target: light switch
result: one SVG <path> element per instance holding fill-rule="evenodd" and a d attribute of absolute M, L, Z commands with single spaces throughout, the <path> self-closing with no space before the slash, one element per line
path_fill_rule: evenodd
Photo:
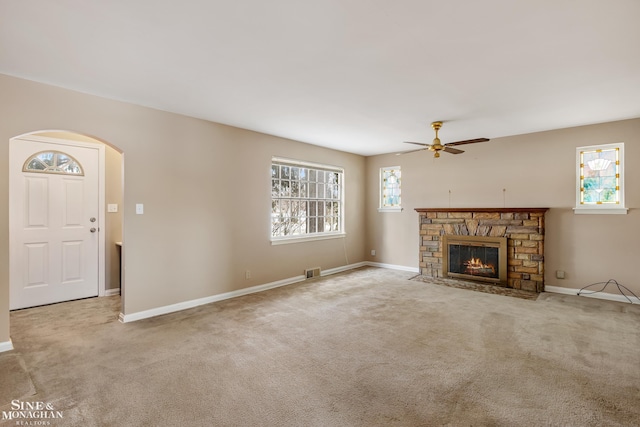
<path fill-rule="evenodd" d="M 107 212 L 111 213 L 115 213 L 118 212 L 118 204 L 108 204 L 107 207 Z"/>
<path fill-rule="evenodd" d="M 142 204 L 136 204 L 136 214 L 140 215 L 144 214 L 144 205 Z"/>

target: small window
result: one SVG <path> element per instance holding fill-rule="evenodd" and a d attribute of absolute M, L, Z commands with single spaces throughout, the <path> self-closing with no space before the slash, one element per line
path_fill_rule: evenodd
<path fill-rule="evenodd" d="M 271 170 L 272 205 L 271 214 L 271 236 L 272 244 L 297 242 L 305 240 L 313 240 L 338 237 L 344 236 L 343 205 L 344 184 L 343 179 L 344 172 L 342 168 L 332 166 L 279 158 L 272 158 Z"/>
<path fill-rule="evenodd" d="M 386 211 L 401 211 L 401 168 L 397 166 L 395 167 L 385 167 L 380 169 L 380 202 L 379 211 L 383 212 Z"/>
<path fill-rule="evenodd" d="M 55 174 L 78 175 L 83 176 L 84 174 L 83 170 L 80 164 L 71 156 L 62 152 L 56 151 L 45 151 L 34 154 L 23 164 L 23 172 L 50 173 Z"/>
<path fill-rule="evenodd" d="M 623 151 L 624 143 L 617 143 L 595 146 L 577 147 L 577 165 L 576 204 L 575 213 L 604 213 L 625 214 L 627 210 L 624 205 L 623 165 L 624 161 Z"/>

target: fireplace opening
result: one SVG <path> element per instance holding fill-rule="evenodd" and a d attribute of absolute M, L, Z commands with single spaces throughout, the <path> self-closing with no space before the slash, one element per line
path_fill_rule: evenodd
<path fill-rule="evenodd" d="M 499 278 L 497 267 L 499 267 L 498 251 L 498 247 L 481 247 L 470 245 L 449 245 L 449 273 L 464 274 L 475 276 L 493 278 Z"/>
<path fill-rule="evenodd" d="M 444 277 L 460 278 L 488 282 L 507 286 L 507 259 L 506 255 L 507 241 L 506 237 L 462 236 L 453 236 L 445 235 L 443 239 L 443 273 Z"/>

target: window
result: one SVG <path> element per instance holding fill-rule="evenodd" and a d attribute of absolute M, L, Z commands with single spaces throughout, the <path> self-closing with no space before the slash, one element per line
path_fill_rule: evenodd
<path fill-rule="evenodd" d="M 78 162 L 71 156 L 62 152 L 56 151 L 46 151 L 37 153 L 30 157 L 23 165 L 23 172 L 52 173 L 56 174 L 77 175 L 84 175 L 82 168 Z"/>
<path fill-rule="evenodd" d="M 576 151 L 577 157 L 577 165 L 576 204 L 575 213 L 583 213 L 590 214 L 605 213 L 624 214 L 628 211 L 624 206 L 624 188 L 623 181 L 624 143 L 617 143 L 595 146 L 578 147 Z"/>
<path fill-rule="evenodd" d="M 340 237 L 344 236 L 343 211 L 343 192 L 344 188 L 343 179 L 344 172 L 342 168 L 273 157 L 271 168 L 272 201 L 271 220 L 271 239 L 274 244 L 305 240 L 312 240 L 324 238 Z"/>
<path fill-rule="evenodd" d="M 382 212 L 387 211 L 401 211 L 401 170 L 399 166 L 394 167 L 385 167 L 380 169 L 380 205 L 378 210 Z"/>

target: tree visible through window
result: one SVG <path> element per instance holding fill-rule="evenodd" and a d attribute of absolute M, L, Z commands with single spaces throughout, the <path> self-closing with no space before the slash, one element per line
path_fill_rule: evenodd
<path fill-rule="evenodd" d="M 83 169 L 77 161 L 71 156 L 65 153 L 58 151 L 45 151 L 34 154 L 23 164 L 23 172 L 50 173 L 72 175 L 84 175 Z"/>
<path fill-rule="evenodd" d="M 338 234 L 343 232 L 342 205 L 343 191 L 343 170 L 339 168 L 303 162 L 274 158 L 271 167 L 272 199 L 271 222 L 271 235 L 273 239 L 318 235 L 323 234 Z"/>

